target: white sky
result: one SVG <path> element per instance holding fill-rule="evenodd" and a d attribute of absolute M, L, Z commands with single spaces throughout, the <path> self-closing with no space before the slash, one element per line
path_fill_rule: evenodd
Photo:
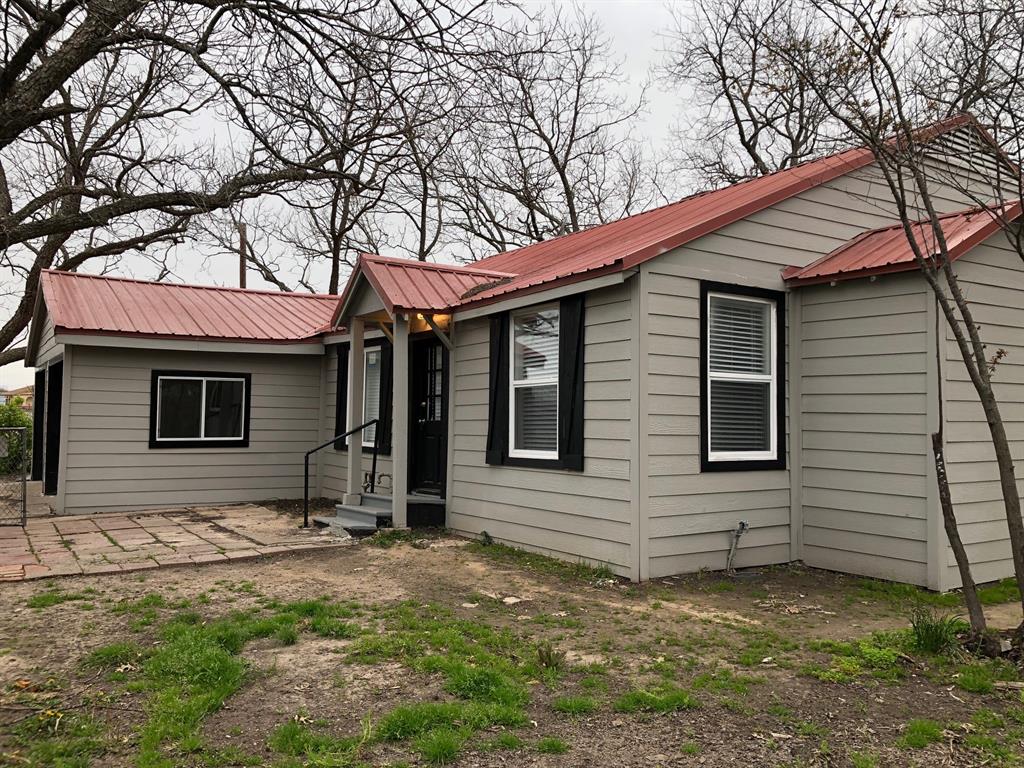
<path fill-rule="evenodd" d="M 626 87 L 632 91 L 650 79 L 651 69 L 661 61 L 664 44 L 662 35 L 668 31 L 672 21 L 671 8 L 683 6 L 685 0 L 577 0 L 575 5 L 596 16 L 610 39 L 627 81 Z M 649 111 L 634 129 L 657 147 L 663 146 L 679 111 L 685 108 L 685 100 L 680 94 L 667 92 L 657 87 L 649 89 Z M 176 274 L 187 282 L 203 284 L 237 285 L 237 260 L 229 256 L 214 264 L 210 259 L 205 264 L 202 255 L 190 250 L 176 254 L 177 267 Z M 0 389 L 14 388 L 32 382 L 33 371 L 24 367 L 22 362 L 0 367 Z M 523 0 L 523 5 L 528 11 L 543 8 L 561 0 Z M 260 285 L 260 280 L 250 272 L 249 287 L 273 287 Z M 136 277 L 148 277 L 144 273 Z M 571 5 L 561 1 L 567 8 Z"/>

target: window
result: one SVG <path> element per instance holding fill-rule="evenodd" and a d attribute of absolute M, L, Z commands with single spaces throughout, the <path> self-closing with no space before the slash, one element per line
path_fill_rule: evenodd
<path fill-rule="evenodd" d="M 779 372 L 784 368 L 780 343 L 783 305 L 780 293 L 705 283 L 702 287 L 702 350 L 703 364 L 702 391 L 702 467 L 705 471 L 719 469 L 760 469 L 784 467 L 784 453 L 780 448 L 780 437 L 784 432 L 784 393 L 779 381 Z"/>
<path fill-rule="evenodd" d="M 550 459 L 558 457 L 559 324 L 559 308 L 555 305 L 512 314 L 510 327 L 511 333 L 510 428 L 512 443 L 509 455 L 513 457 Z"/>
<path fill-rule="evenodd" d="M 150 440 L 150 447 L 193 447 L 211 445 L 226 447 L 244 447 L 248 445 L 248 429 L 250 394 L 250 376 L 246 374 L 223 374 L 219 373 L 154 371 L 152 376 Z"/>
<path fill-rule="evenodd" d="M 382 390 L 383 355 L 380 347 L 364 348 L 364 385 L 363 408 L 363 423 L 380 417 L 380 409 Z M 373 446 L 378 424 L 374 424 L 364 430 L 362 434 L 363 446 L 368 447 Z"/>

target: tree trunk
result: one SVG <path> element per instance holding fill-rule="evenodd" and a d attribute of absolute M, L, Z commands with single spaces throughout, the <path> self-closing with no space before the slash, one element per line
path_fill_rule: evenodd
<path fill-rule="evenodd" d="M 940 504 L 946 533 L 955 558 L 962 582 L 962 588 L 973 636 L 980 639 L 985 636 L 987 624 L 970 568 L 970 563 L 962 541 L 960 537 L 950 492 L 944 454 L 944 444 L 942 431 L 931 434 Z"/>

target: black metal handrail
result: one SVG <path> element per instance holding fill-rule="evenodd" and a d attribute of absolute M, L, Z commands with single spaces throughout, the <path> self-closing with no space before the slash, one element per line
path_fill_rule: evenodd
<path fill-rule="evenodd" d="M 361 432 L 370 426 L 378 424 L 379 419 L 374 418 L 331 439 L 306 452 L 304 458 L 304 519 L 303 528 L 309 528 L 309 461 L 311 455 L 356 433 Z M 374 434 L 369 492 L 373 493 L 375 489 L 376 472 L 379 441 L 379 430 L 375 430 Z M 351 461 L 351 454 L 348 460 Z M 349 489 L 349 494 L 353 491 Z"/>

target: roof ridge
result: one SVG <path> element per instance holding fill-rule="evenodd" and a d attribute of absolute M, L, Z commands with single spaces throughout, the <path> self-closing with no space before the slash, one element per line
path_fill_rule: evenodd
<path fill-rule="evenodd" d="M 422 261 L 403 257 L 385 256 L 378 254 L 362 253 L 359 258 L 372 262 L 376 261 L 416 268 L 420 268 L 441 271 L 455 271 L 465 273 L 472 273 L 497 276 L 517 276 L 513 273 L 509 273 L 478 267 L 473 265 L 449 264 Z"/>
<path fill-rule="evenodd" d="M 490 255 L 476 262 L 480 264 L 499 257 L 520 252 L 538 245 L 550 243 L 615 223 L 640 217 L 690 202 L 701 197 L 714 194 L 727 189 L 734 189 L 767 179 L 775 178 L 781 175 L 793 173 L 810 165 L 827 161 L 837 161 L 845 155 L 871 153 L 870 147 L 862 145 L 849 147 L 817 158 L 809 158 L 794 165 L 765 174 L 751 177 L 724 186 L 698 191 L 674 201 L 616 219 L 591 226 L 574 232 L 570 232 L 551 238 Z M 977 124 L 977 120 L 969 113 L 963 112 L 917 130 L 927 141 L 962 125 L 970 123 Z"/>
<path fill-rule="evenodd" d="M 44 269 L 42 274 L 96 280 L 123 282 L 164 287 L 194 289 L 221 292 L 235 292 L 249 294 L 258 294 L 290 298 L 329 300 L 339 300 L 341 295 L 298 292 L 277 291 L 266 289 L 255 289 L 187 283 L 174 283 L 110 275 L 101 275 L 52 269 Z"/>

